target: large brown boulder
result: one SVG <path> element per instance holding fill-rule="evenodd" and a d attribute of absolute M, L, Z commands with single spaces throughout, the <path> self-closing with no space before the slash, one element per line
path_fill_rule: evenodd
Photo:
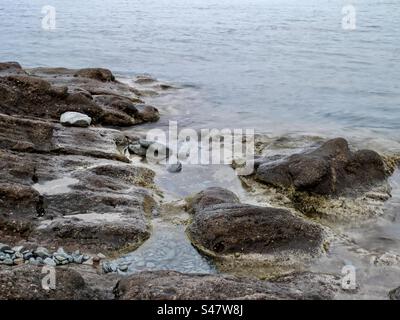
<path fill-rule="evenodd" d="M 257 269 L 258 276 L 268 276 L 269 272 L 279 273 L 296 265 L 301 265 L 306 261 L 318 256 L 324 252 L 324 245 L 326 241 L 326 234 L 323 228 L 319 225 L 308 221 L 295 215 L 288 210 L 270 207 L 263 207 L 240 203 L 236 196 L 229 191 L 219 188 L 208 188 L 189 199 L 188 206 L 194 214 L 186 231 L 189 238 L 194 246 L 207 255 L 212 257 L 223 270 L 232 270 L 241 273 L 248 269 Z"/>
<path fill-rule="evenodd" d="M 323 195 L 341 195 L 345 193 L 354 193 L 367 190 L 379 183 L 385 182 L 387 175 L 387 171 L 383 160 L 380 155 L 373 151 L 369 150 L 362 150 L 354 152 L 350 151 L 347 140 L 340 138 L 328 141 L 315 150 L 290 156 L 286 159 L 273 162 L 268 161 L 258 166 L 256 173 L 256 179 L 261 182 L 277 187 L 284 188 L 292 188 L 298 191 L 303 191 Z"/>
<path fill-rule="evenodd" d="M 320 253 L 324 240 L 324 233 L 322 228 L 318 225 L 297 217 L 287 210 L 268 207 L 260 207 L 246 204 L 234 203 L 214 205 L 196 212 L 190 225 L 187 230 L 188 234 L 194 245 L 209 250 L 218 254 L 252 253 L 267 254 L 272 254 L 278 251 L 299 251 L 308 254 L 316 254 Z"/>

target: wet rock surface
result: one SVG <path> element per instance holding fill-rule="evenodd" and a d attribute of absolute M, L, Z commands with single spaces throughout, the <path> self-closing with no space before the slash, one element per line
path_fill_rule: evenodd
<path fill-rule="evenodd" d="M 327 197 L 339 202 L 333 208 L 343 207 L 341 198 L 361 193 L 376 204 L 388 198 L 386 190 L 377 193 L 375 186 L 385 183 L 390 170 L 385 159 L 370 150 L 351 152 L 344 139 L 335 139 L 309 151 L 258 157 L 255 163 L 257 183 L 272 189 L 282 202 L 270 202 L 289 209 L 242 204 L 236 194 L 222 188 L 208 188 L 187 200 L 185 217 L 162 216 L 173 224 L 156 229 L 153 216 L 158 216 L 163 196 L 154 183 L 156 165 L 150 167 L 148 155 L 157 151 L 168 156 L 170 150 L 154 141 L 148 141 L 122 128 L 159 120 L 160 110 L 145 101 L 172 87 L 148 76 L 139 76 L 133 86 L 118 81 L 110 70 L 99 68 L 74 69 L 56 68 L 23 69 L 17 62 L 0 63 L 0 252 L 0 299 L 13 299 L 186 299 L 190 298 L 209 299 L 333 299 L 338 289 L 337 277 L 315 273 L 293 273 L 325 251 L 326 238 L 325 227 L 308 220 L 298 212 L 308 213 L 318 207 L 318 212 L 332 211 L 332 202 L 326 202 Z M 57 268 L 57 290 L 44 290 L 41 284 L 43 267 Z M 91 119 L 76 123 L 60 121 L 63 113 L 81 113 Z M 221 271 L 258 276 L 266 281 L 217 274 Z M 366 212 L 356 197 L 350 211 Z M 188 223 L 187 234 L 202 256 L 190 244 L 183 231 Z M 162 228 L 166 230 L 142 245 L 154 232 L 159 232 Z M 172 169 L 163 167 L 162 171 L 181 171 L 179 166 Z M 141 156 L 140 167 L 129 162 L 138 160 Z M 188 274 L 193 271 L 212 274 Z M 208 257 L 217 264 L 217 270 Z"/>
<path fill-rule="evenodd" d="M 104 69 L 86 69 L 76 70 L 61 68 L 40 68 L 24 71 L 12 65 L 5 65 L 0 73 L 0 112 L 7 115 L 35 117 L 57 121 L 64 112 L 77 112 L 85 114 L 92 118 L 94 124 L 101 124 L 115 126 L 129 126 L 140 123 L 157 121 L 159 117 L 159 111 L 154 107 L 144 104 L 137 94 L 136 89 L 117 81 L 111 71 Z"/>
<path fill-rule="evenodd" d="M 46 300 L 48 299 L 65 300 L 85 300 L 100 299 L 102 295 L 89 287 L 85 282 L 81 275 L 77 272 L 72 270 L 60 268 L 57 269 L 56 288 L 47 290 L 42 285 L 43 275 L 42 268 L 34 265 L 23 265 L 11 268 L 0 266 L 0 299 Z"/>
<path fill-rule="evenodd" d="M 330 224 L 340 224 L 354 221 L 358 221 L 383 215 L 384 211 L 384 204 L 391 196 L 391 187 L 388 179 L 397 167 L 395 155 L 382 155 L 367 149 L 356 151 L 352 151 L 345 139 L 338 138 L 325 141 L 321 138 L 311 137 L 306 138 L 292 137 L 270 138 L 261 135 L 256 137 L 256 155 L 254 163 L 254 175 L 240 177 L 246 189 L 254 195 L 261 194 L 271 205 L 288 207 L 315 219 L 320 219 Z"/>
<path fill-rule="evenodd" d="M 354 152 L 350 151 L 347 140 L 340 138 L 327 141 L 320 147 L 312 151 L 290 156 L 286 159 L 280 161 L 263 163 L 259 165 L 256 171 L 256 179 L 262 182 L 278 187 L 289 188 L 293 188 L 298 191 L 305 191 L 322 195 L 339 195 L 346 192 L 351 193 L 361 190 L 367 190 L 379 183 L 385 181 L 388 176 L 383 159 L 378 153 L 370 150 L 362 150 Z"/>
<path fill-rule="evenodd" d="M 127 300 L 163 300 L 167 299 L 174 300 L 208 299 L 223 299 L 270 299 L 274 300 L 287 299 L 332 299 L 338 289 L 337 278 L 329 275 L 306 273 L 293 275 L 272 281 L 265 281 L 221 275 L 186 274 L 170 271 L 156 271 L 154 272 L 142 272 L 120 280 L 114 290 L 116 298 Z"/>
<path fill-rule="evenodd" d="M 273 266 L 289 264 L 290 259 L 292 264 L 298 262 L 306 256 L 311 257 L 320 255 L 323 251 L 323 247 L 326 236 L 322 227 L 314 223 L 305 220 L 296 216 L 288 210 L 269 207 L 262 207 L 240 203 L 237 197 L 229 191 L 221 188 L 209 188 L 194 196 L 189 204 L 194 215 L 190 224 L 187 229 L 187 233 L 193 244 L 202 251 L 218 259 L 226 260 L 225 267 L 236 269 L 241 269 L 240 265 L 250 262 L 255 266 L 259 263 Z"/>
<path fill-rule="evenodd" d="M 4 240 L 13 244 L 23 242 L 65 247 L 72 250 L 78 248 L 109 251 L 130 247 L 135 248 L 150 236 L 150 215 L 156 203 L 153 197 L 155 187 L 153 183 L 154 174 L 151 170 L 130 165 L 125 151 L 134 137 L 129 137 L 117 129 L 103 128 L 99 124 L 119 126 L 132 125 L 145 122 L 140 115 L 143 108 L 136 109 L 135 104 L 143 105 L 143 100 L 138 98 L 134 88 L 116 81 L 111 71 L 104 69 L 89 69 L 75 70 L 60 68 L 43 68 L 24 70 L 18 63 L 2 63 L 0 68 L 0 167 L 2 174 L 0 178 L 0 235 Z M 99 95 L 108 97 L 100 100 Z"/>

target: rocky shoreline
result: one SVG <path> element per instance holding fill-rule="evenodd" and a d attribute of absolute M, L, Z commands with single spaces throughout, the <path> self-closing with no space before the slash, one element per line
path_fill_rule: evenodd
<path fill-rule="evenodd" d="M 175 88 L 146 76 L 138 76 L 133 86 L 118 81 L 110 70 L 97 68 L 75 70 L 62 68 L 44 68 L 24 69 L 16 62 L 0 63 L 0 277 L 0 299 L 325 299 L 334 299 L 343 289 L 340 285 L 340 274 L 313 273 L 308 270 L 309 262 L 329 254 L 330 241 L 335 235 L 331 225 L 355 219 L 364 219 L 382 214 L 382 205 L 391 197 L 388 179 L 397 166 L 398 157 L 382 155 L 370 150 L 352 150 L 345 139 L 340 138 L 316 143 L 310 150 L 288 155 L 268 155 L 263 151 L 271 143 L 261 136 L 256 139 L 257 155 L 254 174 L 240 178 L 248 193 L 264 199 L 266 205 L 245 204 L 230 190 L 214 187 L 189 197 L 180 208 L 189 216 L 183 223 L 191 243 L 204 255 L 209 257 L 220 271 L 215 274 L 185 274 L 170 270 L 146 271 L 129 275 L 125 264 L 115 265 L 109 261 L 140 247 L 152 234 L 152 219 L 165 209 L 162 191 L 155 182 L 155 168 L 131 162 L 132 157 L 143 158 L 152 142 L 123 129 L 159 120 L 161 110 L 145 102 L 146 98 Z M 54 267 L 57 272 L 57 285 L 55 290 L 46 290 L 41 286 L 43 266 Z M 183 166 L 179 163 L 164 170 L 178 175 Z M 390 298 L 398 298 L 397 291 L 391 291 Z"/>

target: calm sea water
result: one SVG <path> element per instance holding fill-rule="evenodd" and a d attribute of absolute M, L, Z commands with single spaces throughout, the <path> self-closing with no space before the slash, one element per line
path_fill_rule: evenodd
<path fill-rule="evenodd" d="M 377 139 L 399 150 L 400 132 L 400 5 L 397 0 L 371 0 L 355 1 L 345 0 L 146 0 L 84 0 L 0 0 L 0 60 L 17 60 L 25 66 L 107 67 L 119 74 L 127 76 L 144 72 L 174 83 L 190 84 L 199 94 L 184 101 L 188 122 L 205 127 L 250 127 L 259 131 L 276 133 L 297 132 L 317 132 L 327 135 L 338 135 Z M 42 8 L 46 4 L 56 8 L 56 31 L 46 31 L 41 28 Z M 356 31 L 342 30 L 342 7 L 352 3 L 356 10 Z"/>

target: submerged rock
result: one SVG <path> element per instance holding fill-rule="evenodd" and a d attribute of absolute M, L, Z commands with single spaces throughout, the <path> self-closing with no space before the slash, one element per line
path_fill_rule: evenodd
<path fill-rule="evenodd" d="M 335 293 L 339 290 L 338 279 L 332 275 L 307 273 L 301 273 L 276 279 L 275 281 L 262 281 L 248 278 L 244 278 L 225 275 L 191 274 L 185 274 L 173 271 L 148 271 L 135 274 L 120 280 L 115 287 L 114 292 L 116 298 L 124 300 L 182 300 L 201 299 L 224 300 L 237 299 L 260 300 L 277 300 L 290 299 L 295 300 L 302 299 L 334 299 Z"/>
<path fill-rule="evenodd" d="M 322 195 L 338 195 L 368 190 L 377 184 L 385 181 L 388 176 L 384 162 L 380 155 L 373 151 L 369 150 L 362 150 L 354 152 L 350 151 L 347 141 L 341 138 L 337 138 L 328 141 L 314 151 L 293 155 L 281 161 L 271 162 L 267 162 L 259 165 L 256 171 L 256 179 L 261 182 L 277 187 L 286 188 L 292 188 L 298 191 L 305 191 Z"/>
<path fill-rule="evenodd" d="M 76 112 L 66 112 L 61 115 L 60 119 L 60 123 L 66 126 L 82 127 L 86 127 L 90 126 L 91 122 L 91 118 L 84 114 Z"/>

